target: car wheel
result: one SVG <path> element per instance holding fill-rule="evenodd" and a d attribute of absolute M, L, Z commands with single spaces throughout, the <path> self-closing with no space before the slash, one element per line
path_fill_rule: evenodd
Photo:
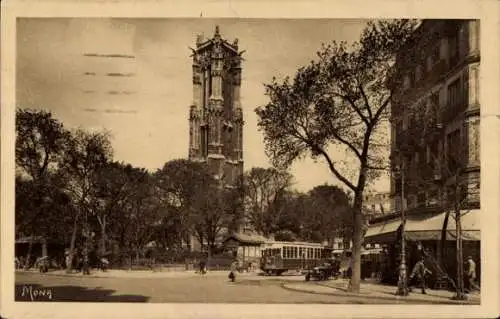
<path fill-rule="evenodd" d="M 306 274 L 305 279 L 306 281 L 310 281 L 310 274 Z"/>
<path fill-rule="evenodd" d="M 322 271 L 319 276 L 319 278 L 321 281 L 325 280 L 326 276 L 325 272 Z"/>

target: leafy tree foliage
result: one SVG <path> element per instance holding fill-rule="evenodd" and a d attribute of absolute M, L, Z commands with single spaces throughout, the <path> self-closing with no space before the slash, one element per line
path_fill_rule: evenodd
<path fill-rule="evenodd" d="M 244 176 L 245 200 L 245 205 L 247 212 L 247 219 L 256 231 L 261 233 L 266 236 L 275 230 L 277 222 L 283 212 L 283 197 L 292 184 L 292 177 L 288 172 L 278 170 L 274 168 L 265 168 L 253 168 Z"/>
<path fill-rule="evenodd" d="M 66 190 L 78 209 L 74 219 L 74 223 L 70 246 L 70 261 L 74 256 L 74 252 L 79 222 L 83 222 L 83 230 L 82 234 L 84 237 L 91 236 L 92 232 L 89 228 L 89 217 L 94 217 L 96 213 L 96 208 L 95 197 L 93 195 L 94 190 L 93 183 L 95 177 L 106 164 L 111 160 L 112 154 L 112 149 L 108 134 L 104 132 L 87 132 L 81 129 L 72 132 L 67 147 L 68 150 L 64 158 L 62 169 L 67 179 L 67 185 Z M 68 270 L 70 272 L 71 266 Z"/>
<path fill-rule="evenodd" d="M 51 205 L 51 195 L 60 196 L 59 192 L 54 192 L 54 186 L 60 182 L 56 172 L 65 153 L 65 149 L 69 136 L 67 131 L 59 121 L 53 118 L 50 112 L 25 109 L 16 109 L 16 142 L 15 146 L 16 162 L 16 186 L 20 192 L 16 197 L 16 203 L 19 207 L 20 215 L 16 220 L 23 221 L 19 225 L 24 232 L 31 235 L 39 234 L 47 236 L 50 228 L 46 228 L 50 209 L 54 209 Z M 30 259 L 32 245 L 30 243 L 26 260 Z"/>
<path fill-rule="evenodd" d="M 362 211 L 363 193 L 368 183 L 376 178 L 385 167 L 387 159 L 383 152 L 387 148 L 386 128 L 383 124 L 388 121 L 389 105 L 393 92 L 397 86 L 393 65 L 396 54 L 412 36 L 415 23 L 409 20 L 383 20 L 376 22 L 370 22 L 362 33 L 359 41 L 350 46 L 343 42 L 334 42 L 323 46 L 318 54 L 318 59 L 307 66 L 299 69 L 292 81 L 287 77 L 282 83 L 275 79 L 264 87 L 270 103 L 255 110 L 259 118 L 258 126 L 264 132 L 266 152 L 278 167 L 286 167 L 298 159 L 308 155 L 325 161 L 335 179 L 339 180 L 355 193 L 352 214 L 354 232 L 353 237 L 353 272 L 349 287 L 351 291 L 359 292 L 360 278 L 360 258 L 364 230 Z M 330 151 L 339 148 L 345 150 L 350 162 L 345 163 L 345 156 L 335 157 Z"/>

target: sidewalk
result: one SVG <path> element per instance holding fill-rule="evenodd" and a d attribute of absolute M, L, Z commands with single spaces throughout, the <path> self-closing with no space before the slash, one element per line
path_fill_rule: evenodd
<path fill-rule="evenodd" d="M 448 291 L 427 289 L 425 295 L 420 292 L 420 289 L 414 289 L 409 295 L 404 297 L 395 295 L 396 287 L 377 283 L 366 282 L 362 282 L 359 295 L 347 292 L 348 279 L 337 279 L 339 280 L 307 282 L 289 283 L 284 285 L 284 288 L 303 292 L 322 294 L 327 294 L 343 296 L 353 296 L 377 299 L 392 300 L 396 303 L 407 301 L 411 302 L 434 303 L 463 304 L 480 304 L 480 293 L 468 294 L 468 301 L 456 301 L 451 299 L 455 293 Z"/>

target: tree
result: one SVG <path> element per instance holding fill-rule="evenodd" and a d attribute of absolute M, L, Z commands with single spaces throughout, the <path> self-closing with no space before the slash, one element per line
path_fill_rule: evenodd
<path fill-rule="evenodd" d="M 336 235 L 345 239 L 351 239 L 352 233 L 352 222 L 349 199 L 346 193 L 339 187 L 330 185 L 318 185 L 309 192 L 309 196 L 311 200 L 310 215 L 316 221 L 315 230 L 319 232 L 322 240 L 326 240 L 331 243 L 333 239 L 331 235 Z"/>
<path fill-rule="evenodd" d="M 64 170 L 67 180 L 67 184 L 66 191 L 72 199 L 77 210 L 73 220 L 73 230 L 70 245 L 69 257 L 70 255 L 70 264 L 67 271 L 71 271 L 71 265 L 73 259 L 78 227 L 79 222 L 83 222 L 83 234 L 86 239 L 86 244 L 91 233 L 88 225 L 88 216 L 94 216 L 96 210 L 96 206 L 94 194 L 95 191 L 94 186 L 95 177 L 101 170 L 112 158 L 112 149 L 108 133 L 104 132 L 89 132 L 79 129 L 73 132 L 68 144 L 68 151 L 64 160 Z M 88 253 L 89 247 L 84 247 L 83 252 Z"/>
<path fill-rule="evenodd" d="M 244 175 L 245 201 L 245 205 L 247 209 L 247 218 L 256 231 L 261 233 L 266 237 L 275 230 L 275 226 L 283 211 L 282 199 L 292 182 L 292 177 L 288 172 L 278 170 L 274 168 L 253 168 Z"/>
<path fill-rule="evenodd" d="M 208 257 L 209 259 L 214 250 L 217 240 L 224 230 L 226 230 L 231 223 L 233 219 L 232 215 L 234 212 L 231 201 L 231 190 L 220 186 L 222 185 L 218 181 L 214 180 L 207 185 L 208 192 L 205 192 L 197 197 L 192 219 L 194 228 L 195 229 L 199 239 L 202 244 L 206 241 L 207 245 Z"/>
<path fill-rule="evenodd" d="M 52 113 L 41 110 L 16 109 L 16 143 L 15 147 L 16 165 L 17 172 L 21 178 L 31 180 L 23 184 L 20 180 L 16 178 L 17 186 L 21 186 L 29 187 L 29 200 L 32 204 L 28 211 L 24 212 L 23 229 L 33 236 L 42 220 L 42 217 L 47 215 L 45 210 L 47 207 L 46 202 L 50 197 L 52 190 L 50 186 L 57 180 L 56 176 L 56 171 L 59 167 L 64 154 L 69 135 L 60 122 L 52 117 Z M 26 261 L 30 259 L 32 245 L 30 242 Z M 19 218 L 16 218 L 17 222 L 21 222 Z M 21 213 L 21 209 L 15 213 Z M 25 205 L 28 203 L 24 203 L 20 205 Z"/>
<path fill-rule="evenodd" d="M 394 72 L 393 66 L 396 53 L 407 43 L 413 33 L 415 22 L 408 20 L 383 20 L 376 22 L 370 22 L 361 34 L 360 40 L 349 48 L 345 42 L 324 45 L 318 55 L 318 60 L 298 70 L 291 84 L 288 77 L 281 83 L 275 79 L 269 84 L 264 85 L 270 103 L 255 110 L 259 118 L 258 127 L 264 132 L 266 151 L 275 166 L 286 167 L 298 159 L 308 155 L 325 160 L 334 178 L 339 180 L 354 193 L 352 216 L 354 229 L 353 240 L 353 271 L 349 286 L 350 291 L 359 292 L 360 284 L 360 260 L 364 229 L 362 212 L 363 194 L 367 184 L 379 176 L 387 160 L 383 153 L 387 151 L 387 137 L 385 124 L 388 119 L 389 104 L 394 90 L 398 85 Z M 346 157 L 334 157 L 329 151 L 333 148 L 342 148 L 349 156 L 350 163 L 345 162 Z"/>
<path fill-rule="evenodd" d="M 158 225 L 161 221 L 161 207 L 157 199 L 155 185 L 155 179 L 146 169 L 133 168 L 128 172 L 129 178 L 132 187 L 123 205 L 122 216 L 126 221 L 123 226 L 124 233 L 123 238 L 124 243 L 129 253 L 129 258 L 134 252 L 136 260 L 141 256 L 147 244 L 153 240 L 157 232 Z"/>
<path fill-rule="evenodd" d="M 193 232 L 197 233 L 201 243 L 203 243 L 204 232 L 202 230 L 196 231 L 193 220 L 197 218 L 200 201 L 199 199 L 210 195 L 208 187 L 213 178 L 210 174 L 207 166 L 203 163 L 199 163 L 182 159 L 168 161 L 163 168 L 155 172 L 156 185 L 158 189 L 158 194 L 160 202 L 166 214 L 164 223 L 170 230 L 175 232 L 175 236 L 178 240 L 179 247 L 182 241 L 189 242 L 189 237 Z M 170 236 L 174 235 L 171 231 Z"/>
<path fill-rule="evenodd" d="M 100 230 L 100 252 L 102 256 L 106 253 L 107 231 L 107 226 L 114 226 L 111 224 L 121 222 L 120 220 L 124 215 L 126 204 L 141 192 L 138 186 L 148 187 L 148 183 L 144 185 L 140 182 L 149 174 L 146 170 L 133 167 L 133 165 L 116 162 L 108 162 L 101 167 L 93 174 L 92 183 L 92 199 L 93 208 Z"/>

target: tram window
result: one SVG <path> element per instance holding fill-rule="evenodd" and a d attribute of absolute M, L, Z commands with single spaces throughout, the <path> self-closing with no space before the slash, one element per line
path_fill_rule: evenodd
<path fill-rule="evenodd" d="M 289 247 L 285 246 L 284 248 L 283 246 L 283 258 L 289 258 Z"/>

